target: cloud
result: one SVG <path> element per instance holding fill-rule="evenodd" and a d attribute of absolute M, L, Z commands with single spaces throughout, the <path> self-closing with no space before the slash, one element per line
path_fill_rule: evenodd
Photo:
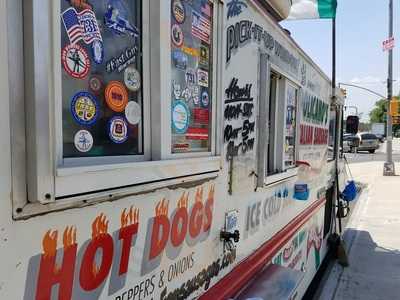
<path fill-rule="evenodd" d="M 367 76 L 363 77 L 356 77 L 350 80 L 350 83 L 355 84 L 382 84 L 386 81 L 385 80 L 378 77 L 372 76 Z"/>

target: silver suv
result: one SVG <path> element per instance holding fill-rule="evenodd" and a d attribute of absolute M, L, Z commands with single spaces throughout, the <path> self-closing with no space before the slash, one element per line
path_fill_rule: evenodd
<path fill-rule="evenodd" d="M 369 151 L 369 153 L 374 153 L 378 148 L 379 150 L 379 141 L 378 137 L 374 134 L 370 133 L 358 133 L 357 136 L 359 137 L 360 141 L 357 151 Z"/>

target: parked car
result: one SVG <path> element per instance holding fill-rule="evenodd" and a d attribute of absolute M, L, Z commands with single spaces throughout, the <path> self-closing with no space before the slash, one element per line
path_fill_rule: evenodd
<path fill-rule="evenodd" d="M 358 147 L 357 151 L 367 151 L 370 153 L 374 153 L 379 147 L 379 141 L 378 137 L 374 134 L 370 133 L 358 133 L 357 136 L 359 137 L 360 141 L 359 147 Z"/>
<path fill-rule="evenodd" d="M 376 134 L 377 137 L 380 143 L 383 143 L 385 140 L 385 136 L 381 134 Z"/>
<path fill-rule="evenodd" d="M 343 151 L 346 152 L 356 152 L 359 146 L 360 140 L 358 136 L 353 134 L 344 134 L 343 139 Z"/>

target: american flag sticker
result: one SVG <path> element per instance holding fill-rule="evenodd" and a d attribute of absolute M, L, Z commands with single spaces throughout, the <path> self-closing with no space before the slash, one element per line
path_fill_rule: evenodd
<path fill-rule="evenodd" d="M 75 44 L 81 40 L 82 40 L 83 36 L 82 30 L 76 10 L 73 8 L 68 8 L 62 15 L 63 22 L 69 38 L 71 44 Z"/>
<path fill-rule="evenodd" d="M 192 13 L 192 35 L 198 38 L 204 42 L 208 44 L 210 44 L 211 23 L 208 19 L 204 17 L 200 14 L 194 11 Z"/>
<path fill-rule="evenodd" d="M 91 44 L 95 40 L 102 41 L 102 37 L 100 31 L 95 14 L 92 10 L 86 9 L 78 13 L 75 9 L 71 7 L 62 13 L 62 19 L 69 38 L 71 44 L 75 44 L 81 40 L 83 40 L 87 44 Z"/>

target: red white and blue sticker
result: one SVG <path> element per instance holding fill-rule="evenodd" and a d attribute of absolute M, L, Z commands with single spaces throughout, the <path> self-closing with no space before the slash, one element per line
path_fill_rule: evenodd
<path fill-rule="evenodd" d="M 127 123 L 124 118 L 119 116 L 114 116 L 109 122 L 109 136 L 111 140 L 115 143 L 120 144 L 125 142 L 128 138 L 128 127 Z"/>
<path fill-rule="evenodd" d="M 184 36 L 183 32 L 181 28 L 178 24 L 174 24 L 171 29 L 171 37 L 173 44 L 177 47 L 181 47 L 183 44 L 184 40 Z"/>
<path fill-rule="evenodd" d="M 88 152 L 92 149 L 94 142 L 93 137 L 89 131 L 85 130 L 79 130 L 75 135 L 74 140 L 74 144 L 77 150 L 84 153 Z"/>
<path fill-rule="evenodd" d="M 210 36 L 211 32 L 211 24 L 209 20 L 205 17 L 193 10 L 192 15 L 192 35 L 198 38 L 204 42 L 208 44 L 210 44 L 211 40 Z"/>
<path fill-rule="evenodd" d="M 95 96 L 90 93 L 82 91 L 74 95 L 71 102 L 71 111 L 72 115 L 76 121 L 78 123 L 82 125 L 91 125 L 95 123 L 97 119 L 99 111 L 98 102 Z"/>
<path fill-rule="evenodd" d="M 190 113 L 189 109 L 186 103 L 180 100 L 173 102 L 172 113 L 172 126 L 175 132 L 179 134 L 185 134 L 189 126 L 190 114 Z"/>
<path fill-rule="evenodd" d="M 83 79 L 88 75 L 91 65 L 89 57 L 85 49 L 77 44 L 70 44 L 63 48 L 61 57 L 64 70 L 72 77 L 79 79 Z"/>
<path fill-rule="evenodd" d="M 87 44 L 91 44 L 94 40 L 98 40 L 102 41 L 102 38 L 95 14 L 91 9 L 85 9 L 78 13 L 75 8 L 71 7 L 62 13 L 62 19 L 69 38 L 71 44 L 75 44 L 82 40 Z"/>
<path fill-rule="evenodd" d="M 186 17 L 186 13 L 185 8 L 181 0 L 173 0 L 172 5 L 172 11 L 175 21 L 180 24 L 184 23 Z"/>
<path fill-rule="evenodd" d="M 93 59 L 96 64 L 102 64 L 104 60 L 104 47 L 102 41 L 98 40 L 94 40 L 92 44 L 92 55 Z"/>
<path fill-rule="evenodd" d="M 209 95 L 207 91 L 203 91 L 201 95 L 201 103 L 203 107 L 208 107 L 210 102 Z"/>

